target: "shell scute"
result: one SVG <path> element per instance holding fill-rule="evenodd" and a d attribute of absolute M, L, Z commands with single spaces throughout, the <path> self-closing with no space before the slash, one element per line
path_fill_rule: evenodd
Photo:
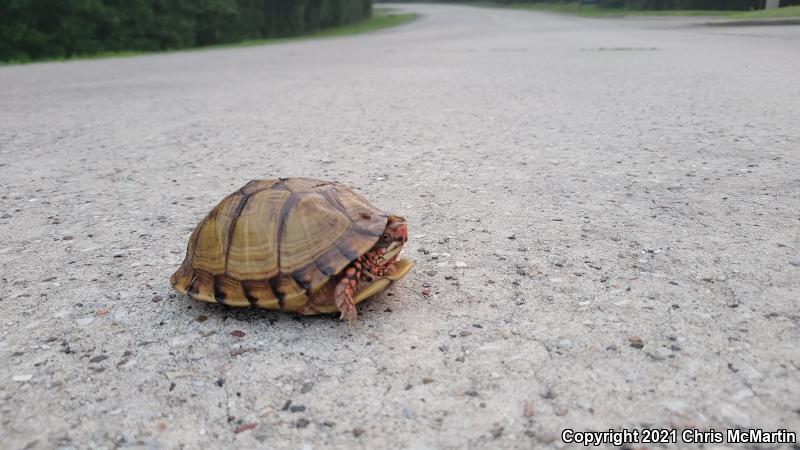
<path fill-rule="evenodd" d="M 223 199 L 206 217 L 198 228 L 199 232 L 195 238 L 192 259 L 192 267 L 216 275 L 225 274 L 227 253 L 235 221 L 246 198 L 245 196 L 237 192 Z"/>
<path fill-rule="evenodd" d="M 309 193 L 302 196 L 288 213 L 283 224 L 283 234 L 280 244 L 280 268 L 282 273 L 290 273 L 302 268 L 314 261 L 332 247 L 341 241 L 352 226 L 351 222 L 347 216 L 337 209 L 331 206 L 324 196 L 314 193 Z"/>
<path fill-rule="evenodd" d="M 239 281 L 268 279 L 278 275 L 279 271 L 278 262 L 278 238 L 279 228 L 276 224 L 280 218 L 282 207 L 291 194 L 287 191 L 273 190 L 261 190 L 251 195 L 242 209 L 235 224 L 227 254 L 227 260 L 226 273 Z"/>
<path fill-rule="evenodd" d="M 242 284 L 245 295 L 251 304 L 257 307 L 269 309 L 280 309 L 279 301 L 268 283 L 263 282 L 243 281 Z"/>

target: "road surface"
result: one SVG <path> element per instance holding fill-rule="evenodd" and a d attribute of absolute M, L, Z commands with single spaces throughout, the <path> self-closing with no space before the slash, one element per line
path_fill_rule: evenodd
<path fill-rule="evenodd" d="M 800 27 L 712 28 L 692 26 L 703 19 L 589 19 L 522 11 L 437 5 L 402 6 L 423 16 L 410 25 L 367 35 L 275 45 L 0 67 L 0 268 L 0 434 L 3 448 L 272 448 L 523 449 L 561 446 L 561 429 L 600 430 L 611 427 L 788 428 L 800 432 L 800 315 L 800 96 Z M 167 279 L 182 259 L 189 231 L 218 200 L 253 178 L 303 176 L 345 181 L 381 207 L 408 218 L 412 237 L 404 252 L 418 264 L 412 274 L 383 295 L 361 305 L 359 322 L 350 328 L 332 316 L 310 318 L 200 304 L 172 292 Z"/>

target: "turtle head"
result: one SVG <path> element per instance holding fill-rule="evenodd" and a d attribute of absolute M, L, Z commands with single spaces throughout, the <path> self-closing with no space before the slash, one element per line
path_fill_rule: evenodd
<path fill-rule="evenodd" d="M 381 239 L 390 242 L 396 242 L 405 243 L 408 239 L 408 231 L 405 219 L 402 217 L 394 215 L 390 215 L 388 218 L 388 222 Z"/>
<path fill-rule="evenodd" d="M 373 248 L 373 249 L 382 260 L 388 262 L 393 261 L 395 257 L 399 254 L 404 244 L 408 239 L 408 229 L 405 219 L 399 216 L 393 215 L 389 215 L 386 227 L 378 241 Z"/>

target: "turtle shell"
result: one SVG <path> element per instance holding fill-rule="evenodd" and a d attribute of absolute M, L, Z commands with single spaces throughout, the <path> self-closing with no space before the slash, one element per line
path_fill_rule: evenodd
<path fill-rule="evenodd" d="M 308 313 L 308 299 L 348 265 L 373 247 L 387 226 L 388 214 L 376 208 L 348 187 L 337 183 L 301 178 L 272 180 L 253 180 L 221 201 L 199 224 L 191 234 L 185 259 L 170 279 L 174 288 L 196 300 L 216 302 L 234 306 L 250 306 Z"/>

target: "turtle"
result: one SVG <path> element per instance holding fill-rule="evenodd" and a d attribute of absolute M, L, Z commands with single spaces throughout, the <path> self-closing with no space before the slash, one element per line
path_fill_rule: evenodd
<path fill-rule="evenodd" d="M 357 317 L 356 304 L 378 293 L 410 272 L 413 262 L 397 258 L 408 238 L 408 227 L 404 217 L 379 210 L 350 188 L 340 183 L 304 178 L 254 179 L 220 201 L 195 228 L 189 239 L 185 259 L 170 279 L 173 288 L 195 300 L 218 303 L 236 307 L 257 307 L 310 315 L 337 312 L 351 324 Z"/>

